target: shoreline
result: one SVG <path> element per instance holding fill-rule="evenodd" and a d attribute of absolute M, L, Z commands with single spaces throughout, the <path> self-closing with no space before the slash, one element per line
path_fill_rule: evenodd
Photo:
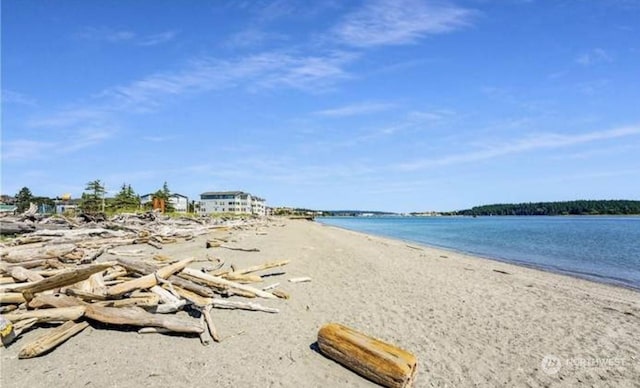
<path fill-rule="evenodd" d="M 20 346 L 43 333 L 40 328 L 24 334 L 17 345 L 0 351 L 2 387 L 93 386 L 178 386 L 209 387 L 213 381 L 219 387 L 254 386 L 296 387 L 301 386 L 371 387 L 375 385 L 313 350 L 319 327 L 329 322 L 341 323 L 410 351 L 419 359 L 416 387 L 451 386 L 573 386 L 581 384 L 633 387 L 640 372 L 640 303 L 637 292 L 598 283 L 430 247 L 412 247 L 403 241 L 301 220 L 271 219 L 266 224 L 214 232 L 188 241 L 165 245 L 160 252 L 168 257 L 218 257 L 241 268 L 274 260 L 291 259 L 282 276 L 266 277 L 260 287 L 279 281 L 292 299 L 255 301 L 280 310 L 278 314 L 215 309 L 212 315 L 223 341 L 205 348 L 194 338 L 156 334 L 144 336 L 128 330 L 105 330 L 94 324 L 46 356 L 27 360 L 16 359 Z M 204 247 L 207 239 L 223 237 L 240 247 L 260 249 L 255 253 Z M 549 356 L 562 360 L 559 370 L 549 370 L 544 362 Z M 289 283 L 287 279 L 304 276 L 312 277 L 311 283 Z M 136 246 L 151 256 L 159 252 L 153 247 Z M 605 364 L 591 364 L 602 359 Z"/>
<path fill-rule="evenodd" d="M 640 285 L 630 284 L 622 279 L 612 278 L 592 273 L 567 270 L 558 267 L 533 264 L 522 260 L 505 258 L 497 256 L 491 256 L 476 252 L 417 241 L 371 232 L 364 232 L 340 226 L 330 224 L 326 224 L 317 219 L 313 221 L 325 226 L 334 227 L 342 230 L 364 234 L 373 236 L 401 241 L 408 244 L 416 244 L 421 246 L 475 257 L 482 260 L 488 260 L 540 271 L 551 274 L 567 276 L 573 278 L 611 286 L 633 291 L 640 293 Z M 492 216 L 495 217 L 565 217 L 563 216 Z M 572 215 L 569 217 L 601 217 L 588 215 L 582 216 L 576 216 Z M 478 216 L 481 217 L 490 217 L 488 216 Z M 640 218 L 639 216 L 634 218 Z"/>
<path fill-rule="evenodd" d="M 555 271 L 541 266 L 494 257 L 484 256 L 477 253 L 415 241 L 369 232 L 363 232 L 335 225 L 325 224 L 316 220 L 315 222 L 323 227 L 332 228 L 345 232 L 354 233 L 366 238 L 375 238 L 403 244 L 411 249 L 419 248 L 443 252 L 463 256 L 472 260 L 478 260 L 483 262 L 507 265 L 516 268 L 538 272 L 544 274 L 568 278 L 577 281 L 589 283 L 595 285 L 615 288 L 640 294 L 640 286 L 638 288 L 619 283 L 612 283 L 604 281 L 597 281 L 586 277 L 574 275 L 574 272 L 559 270 Z"/>

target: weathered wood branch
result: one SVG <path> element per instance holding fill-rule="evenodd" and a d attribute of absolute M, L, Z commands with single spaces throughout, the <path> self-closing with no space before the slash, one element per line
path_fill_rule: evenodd
<path fill-rule="evenodd" d="M 209 288 L 205 287 L 179 276 L 171 275 L 166 279 L 174 285 L 196 293 L 205 297 L 210 297 L 214 296 L 214 292 Z M 155 265 L 137 260 L 122 258 L 118 258 L 118 263 L 128 270 L 143 275 L 147 275 L 156 271 L 159 267 Z"/>
<path fill-rule="evenodd" d="M 199 307 L 203 307 L 211 303 L 212 298 L 202 296 L 189 290 L 182 288 L 178 286 L 174 285 L 174 290 L 183 298 L 187 300 L 195 305 Z"/>
<path fill-rule="evenodd" d="M 83 316 L 85 312 L 85 306 L 73 306 L 71 307 L 51 308 L 34 310 L 16 311 L 5 314 L 5 317 L 11 321 L 17 321 L 25 319 L 36 318 L 39 322 L 62 321 L 75 320 Z"/>
<path fill-rule="evenodd" d="M 23 346 L 18 355 L 19 359 L 32 358 L 44 354 L 53 349 L 89 326 L 88 322 L 83 322 L 77 323 L 72 321 L 68 321 L 62 325 L 48 331 L 46 333 L 35 340 Z"/>
<path fill-rule="evenodd" d="M 204 318 L 205 322 L 207 326 L 212 339 L 216 342 L 220 342 L 220 337 L 214 324 L 211 315 L 211 307 L 213 307 L 209 305 L 202 308 L 202 314 Z"/>
<path fill-rule="evenodd" d="M 190 268 L 185 268 L 182 272 L 188 275 L 201 280 L 206 283 L 211 285 L 216 286 L 220 285 L 251 293 L 263 298 L 272 299 L 276 298 L 273 294 L 266 292 L 256 288 L 244 285 L 231 281 L 217 277 L 212 276 Z"/>
<path fill-rule="evenodd" d="M 309 277 L 295 277 L 297 278 L 293 278 L 289 279 L 289 282 L 293 283 L 310 282 L 312 279 Z"/>
<path fill-rule="evenodd" d="M 216 308 L 223 309 L 238 309 L 252 311 L 258 311 L 270 313 L 278 313 L 280 309 L 263 306 L 257 303 L 236 301 L 217 298 L 213 298 L 211 301 L 212 306 Z"/>
<path fill-rule="evenodd" d="M 288 264 L 291 260 L 281 260 L 277 261 L 273 261 L 237 270 L 232 273 L 237 274 L 245 275 L 249 273 L 255 272 L 268 269 L 280 267 Z"/>
<path fill-rule="evenodd" d="M 22 292 L 27 300 L 31 300 L 36 293 L 73 284 L 86 279 L 93 274 L 104 270 L 114 265 L 114 262 L 105 262 L 107 263 L 94 264 L 86 267 L 73 269 L 28 285 L 24 286 L 19 285 L 13 288 L 14 291 Z"/>
<path fill-rule="evenodd" d="M 74 297 L 62 294 L 39 294 L 35 298 L 28 302 L 28 306 L 33 309 L 38 309 L 48 307 L 58 308 L 80 306 L 87 305 L 83 302 Z"/>
<path fill-rule="evenodd" d="M 155 314 L 149 313 L 142 309 L 137 307 L 129 307 L 117 308 L 88 305 L 85 313 L 88 318 L 104 323 L 118 325 L 126 325 L 144 327 L 161 327 L 175 332 L 200 334 L 204 329 L 200 324 L 187 320 L 171 316 Z"/>
<path fill-rule="evenodd" d="M 16 266 L 11 268 L 11 275 L 16 281 L 21 282 L 27 281 L 32 282 L 42 281 L 45 278 L 34 271 L 20 266 Z"/>
<path fill-rule="evenodd" d="M 24 297 L 22 293 L 2 292 L 0 292 L 0 304 L 17 304 L 25 302 L 25 301 Z"/>
<path fill-rule="evenodd" d="M 156 277 L 164 279 L 168 278 L 171 275 L 184 269 L 193 259 L 189 258 L 158 269 L 156 272 L 111 287 L 107 291 L 107 295 L 114 297 L 120 296 L 135 289 L 143 289 L 150 288 L 158 284 L 158 282 Z"/>

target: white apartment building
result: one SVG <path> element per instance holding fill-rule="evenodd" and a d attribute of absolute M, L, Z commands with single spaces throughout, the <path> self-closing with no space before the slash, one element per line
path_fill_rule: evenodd
<path fill-rule="evenodd" d="M 200 195 L 199 210 L 197 211 L 201 214 L 225 213 L 244 214 L 250 214 L 264 216 L 266 213 L 265 199 L 240 191 L 227 191 L 225 192 L 205 192 Z"/>

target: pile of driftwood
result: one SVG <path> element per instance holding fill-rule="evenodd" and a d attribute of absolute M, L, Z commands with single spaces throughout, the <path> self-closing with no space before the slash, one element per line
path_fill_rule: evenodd
<path fill-rule="evenodd" d="M 200 220 L 150 220 L 140 216 L 128 215 L 93 225 L 89 222 L 71 229 L 39 230 L 17 237 L 0 247 L 0 312 L 9 325 L 2 330 L 3 343 L 8 344 L 24 332 L 43 323 L 50 327 L 53 322 L 62 324 L 46 331 L 40 338 L 24 345 L 19 352 L 19 358 L 29 358 L 44 354 L 87 327 L 91 323 L 100 322 L 107 328 L 119 325 L 140 327 L 139 333 L 157 333 L 170 332 L 198 336 L 205 345 L 221 340 L 211 318 L 211 308 L 238 309 L 277 313 L 278 309 L 228 296 L 274 299 L 289 297 L 276 283 L 265 287 L 251 285 L 262 281 L 264 277 L 281 274 L 255 275 L 260 271 L 286 265 L 288 260 L 273 261 L 247 268 L 225 268 L 221 259 L 188 259 L 174 260 L 163 255 L 146 255 L 139 250 L 115 251 L 113 247 L 137 244 L 148 244 L 155 247 L 207 233 L 214 227 L 239 227 L 239 223 L 214 224 Z M 192 267 L 205 260 L 206 266 Z M 115 260 L 110 260 L 109 254 L 114 254 Z"/>

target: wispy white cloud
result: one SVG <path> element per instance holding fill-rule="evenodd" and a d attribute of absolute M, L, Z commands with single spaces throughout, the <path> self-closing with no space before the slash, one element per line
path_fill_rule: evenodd
<path fill-rule="evenodd" d="M 236 2 L 231 6 L 251 12 L 254 16 L 256 22 L 262 23 L 271 22 L 281 19 L 289 19 L 294 18 L 297 20 L 314 18 L 326 11 L 340 8 L 344 6 L 344 2 L 332 0 L 324 1 L 286 0 L 270 0 L 268 1 L 258 1 Z"/>
<path fill-rule="evenodd" d="M 594 79 L 596 80 L 591 80 L 579 83 L 576 86 L 577 90 L 586 95 L 596 95 L 604 89 L 609 86 L 610 82 L 608 79 Z"/>
<path fill-rule="evenodd" d="M 165 142 L 173 140 L 177 137 L 175 136 L 144 136 L 141 138 L 145 141 L 147 141 L 157 143 Z"/>
<path fill-rule="evenodd" d="M 337 118 L 350 116 L 363 115 L 384 111 L 391 109 L 396 105 L 390 103 L 374 102 L 363 102 L 365 103 L 351 104 L 340 107 L 322 110 L 314 112 L 315 115 Z"/>
<path fill-rule="evenodd" d="M 59 136 L 52 139 L 43 140 L 21 139 L 8 140 L 3 142 L 2 160 L 14 162 L 17 161 L 40 160 L 69 154 L 79 150 L 94 146 L 104 142 L 111 138 L 115 134 L 115 129 L 103 128 L 96 128 L 86 128 L 77 131 L 66 136 Z"/>
<path fill-rule="evenodd" d="M 48 116 L 32 118 L 27 123 L 28 127 L 43 128 L 53 128 L 72 127 L 80 124 L 102 122 L 108 118 L 109 113 L 106 109 L 95 106 L 84 106 L 82 107 L 66 108 Z"/>
<path fill-rule="evenodd" d="M 111 43 L 114 43 L 133 40 L 137 36 L 135 32 L 129 30 L 121 29 L 116 29 L 104 27 L 87 27 L 75 35 L 77 37 L 84 40 L 103 41 Z"/>
<path fill-rule="evenodd" d="M 632 144 L 634 143 L 610 147 L 599 147 L 592 149 L 570 153 L 562 153 L 562 154 L 553 156 L 552 159 L 557 160 L 586 159 L 590 159 L 596 157 L 600 157 L 614 155 L 620 155 L 631 152 L 638 152 L 640 149 L 640 141 L 636 144 Z"/>
<path fill-rule="evenodd" d="M 22 139 L 3 141 L 2 159 L 6 161 L 13 161 L 37 159 L 41 158 L 55 147 L 55 142 L 41 141 Z"/>
<path fill-rule="evenodd" d="M 77 37 L 84 40 L 98 41 L 112 43 L 121 43 L 125 42 L 141 46 L 153 46 L 173 40 L 177 35 L 177 31 L 173 30 L 170 30 L 158 33 L 142 35 L 130 30 L 124 29 L 116 29 L 105 27 L 87 27 L 75 35 Z"/>
<path fill-rule="evenodd" d="M 409 112 L 407 116 L 408 120 L 413 123 L 432 123 L 441 122 L 449 119 L 456 115 L 454 111 L 447 109 L 438 109 L 434 110 L 413 111 Z"/>
<path fill-rule="evenodd" d="M 583 66 L 588 66 L 597 64 L 602 63 L 609 63 L 614 61 L 612 55 L 603 49 L 599 48 L 595 48 L 584 53 L 580 55 L 576 59 L 577 63 Z"/>
<path fill-rule="evenodd" d="M 1 98 L 2 104 L 14 104 L 32 106 L 36 105 L 36 100 L 24 94 L 11 90 L 6 89 L 2 89 L 1 94 Z"/>
<path fill-rule="evenodd" d="M 241 48 L 261 46 L 269 42 L 279 42 L 286 41 L 289 39 L 287 35 L 272 32 L 268 32 L 254 28 L 250 28 L 233 34 L 224 44 L 225 46 L 233 48 Z"/>
<path fill-rule="evenodd" d="M 470 25 L 475 14 L 472 10 L 440 2 L 431 2 L 416 0 L 377 0 L 366 3 L 363 8 L 346 16 L 342 22 L 335 27 L 334 33 L 338 40 L 348 45 L 359 47 L 386 45 L 410 44 L 428 35 L 447 33 Z"/>
<path fill-rule="evenodd" d="M 348 53 L 334 52 L 312 56 L 281 52 L 268 52 L 225 61 L 212 58 L 205 58 L 192 61 L 179 70 L 157 73 L 132 82 L 128 84 L 109 88 L 98 93 L 88 102 L 65 108 L 46 116 L 32 118 L 27 123 L 28 127 L 45 129 L 56 128 L 59 134 L 81 134 L 69 142 L 61 143 L 57 140 L 49 142 L 31 142 L 25 140 L 7 143 L 8 151 L 5 159 L 31 159 L 40 153 L 27 152 L 24 146 L 30 145 L 34 148 L 56 148 L 59 153 L 71 152 L 103 141 L 108 137 L 99 128 L 116 128 L 123 114 L 142 113 L 153 111 L 172 98 L 185 96 L 232 87 L 243 87 L 250 91 L 282 87 L 302 90 L 313 93 L 318 93 L 331 87 L 339 80 L 348 78 L 349 74 L 343 68 L 356 57 Z M 151 136 L 146 139 L 152 141 L 166 140 Z M 93 136 L 87 135 L 87 130 L 93 130 Z"/>
<path fill-rule="evenodd" d="M 333 52 L 322 55 L 298 55 L 280 52 L 269 52 L 225 61 L 207 58 L 192 61 L 187 67 L 177 71 L 158 73 L 122 86 L 113 87 L 104 91 L 99 95 L 109 100 L 112 109 L 134 108 L 138 110 L 153 109 L 167 97 L 222 89 L 228 87 L 243 86 L 250 90 L 265 88 L 286 87 L 313 92 L 329 88 L 338 80 L 348 78 L 348 73 L 342 68 L 354 58 L 352 54 L 340 52 Z"/>
<path fill-rule="evenodd" d="M 141 46 L 153 46 L 167 42 L 173 40 L 177 36 L 178 32 L 173 30 L 163 32 L 140 37 L 137 44 Z"/>
<path fill-rule="evenodd" d="M 441 166 L 474 162 L 491 159 L 507 155 L 533 151 L 539 149 L 548 149 L 559 148 L 597 141 L 632 136 L 640 135 L 640 125 L 636 125 L 607 130 L 579 134 L 565 135 L 551 133 L 532 136 L 517 140 L 512 140 L 504 144 L 466 153 L 448 155 L 439 158 L 427 159 L 421 159 L 399 164 L 394 167 L 398 170 L 407 171 L 412 171 Z"/>

